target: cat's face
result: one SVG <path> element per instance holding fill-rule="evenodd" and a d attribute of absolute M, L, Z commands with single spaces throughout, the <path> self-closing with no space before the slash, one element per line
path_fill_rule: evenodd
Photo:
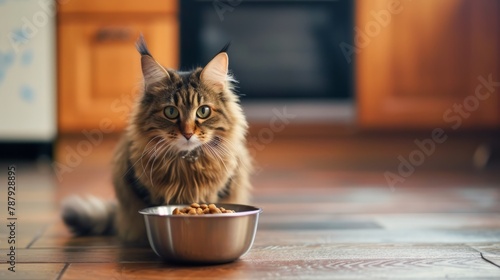
<path fill-rule="evenodd" d="M 188 73 L 177 73 L 169 70 L 169 81 L 165 84 L 158 85 L 150 89 L 147 93 L 151 97 L 146 97 L 143 102 L 146 108 L 148 119 L 144 121 L 146 130 L 160 136 L 175 149 L 179 151 L 190 151 L 202 145 L 207 144 L 212 141 L 220 141 L 220 137 L 225 137 L 226 132 L 231 129 L 231 121 L 228 116 L 230 110 L 227 105 L 228 99 L 224 97 L 226 93 L 217 91 L 203 84 L 200 80 L 201 69 Z"/>
<path fill-rule="evenodd" d="M 231 135 L 234 131 L 234 126 L 240 126 L 244 119 L 239 106 L 237 97 L 231 91 L 231 79 L 228 75 L 228 55 L 223 51 L 216 56 L 203 68 L 199 68 L 191 72 L 179 72 L 165 69 L 153 59 L 140 40 L 138 48 L 142 55 L 141 61 L 145 85 L 145 91 L 135 115 L 135 122 L 137 127 L 145 137 L 154 141 L 162 153 L 166 151 L 175 152 L 188 152 L 200 147 L 205 148 L 210 152 L 224 153 L 224 147 L 231 144 Z"/>

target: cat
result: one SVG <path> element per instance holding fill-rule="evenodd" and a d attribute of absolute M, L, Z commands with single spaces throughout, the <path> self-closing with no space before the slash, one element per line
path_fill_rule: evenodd
<path fill-rule="evenodd" d="M 169 204 L 189 204 L 193 202 L 248 204 L 251 186 L 249 179 L 252 168 L 252 161 L 246 146 L 247 122 L 234 89 L 235 81 L 228 72 L 228 64 L 227 45 L 204 67 L 185 72 L 166 69 L 157 62 L 150 53 L 142 36 L 137 41 L 136 46 L 141 56 L 141 63 L 144 85 L 144 89 L 132 110 L 129 124 L 116 149 L 113 164 L 113 182 L 117 201 L 105 202 L 93 197 L 71 197 L 64 201 L 62 213 L 64 222 L 77 235 L 117 234 L 123 242 L 144 242 L 147 238 L 143 217 L 137 211 L 147 207 Z"/>

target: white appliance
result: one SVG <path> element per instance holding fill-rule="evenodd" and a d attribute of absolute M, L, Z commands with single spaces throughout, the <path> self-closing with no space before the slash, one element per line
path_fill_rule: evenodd
<path fill-rule="evenodd" d="M 56 137 L 56 48 L 55 39 L 56 5 L 55 0 L 0 0 L 0 142 L 19 143 L 51 143 Z"/>

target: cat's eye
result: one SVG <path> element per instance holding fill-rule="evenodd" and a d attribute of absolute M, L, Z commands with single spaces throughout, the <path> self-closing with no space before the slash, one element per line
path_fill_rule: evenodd
<path fill-rule="evenodd" d="M 204 119 L 209 117 L 211 113 L 211 108 L 208 106 L 204 105 L 204 106 L 199 107 L 196 113 L 197 117 Z"/>
<path fill-rule="evenodd" d="M 179 116 L 179 112 L 177 108 L 173 106 L 166 106 L 164 110 L 164 114 L 167 118 L 171 119 L 175 119 Z"/>

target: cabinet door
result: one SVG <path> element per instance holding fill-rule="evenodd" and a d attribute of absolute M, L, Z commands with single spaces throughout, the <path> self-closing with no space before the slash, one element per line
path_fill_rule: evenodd
<path fill-rule="evenodd" d="M 367 128 L 431 128 L 438 127 L 455 129 L 489 127 L 494 127 L 500 125 L 499 70 L 500 2 L 495 0 L 472 1 L 466 0 L 414 0 L 358 0 L 357 7 L 356 35 L 357 45 L 357 92 L 360 126 Z"/>
<path fill-rule="evenodd" d="M 166 67 L 171 68 L 178 68 L 178 26 L 177 19 L 173 16 L 125 18 L 80 18 L 64 20 L 58 26 L 59 36 L 58 49 L 59 117 L 59 131 L 64 132 L 80 132 L 84 129 L 98 128 L 102 126 L 109 127 L 118 131 L 125 127 L 128 115 L 136 95 L 140 91 L 141 79 L 140 56 L 135 47 L 135 43 L 140 34 L 143 34 L 152 53 L 156 59 Z"/>

